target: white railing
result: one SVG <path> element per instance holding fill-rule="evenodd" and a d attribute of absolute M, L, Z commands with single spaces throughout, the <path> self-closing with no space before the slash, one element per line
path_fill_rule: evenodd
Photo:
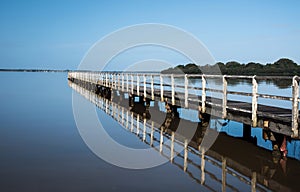
<path fill-rule="evenodd" d="M 251 114 L 252 126 L 255 127 L 258 125 L 258 115 L 262 115 L 271 118 L 287 119 L 289 117 L 282 117 L 278 116 L 274 113 L 258 111 L 258 102 L 259 98 L 264 98 L 277 100 L 290 101 L 291 103 L 291 117 L 292 137 L 298 137 L 299 101 L 299 76 L 290 77 L 278 76 L 269 77 L 247 76 L 219 75 L 176 74 L 141 73 L 121 73 L 99 72 L 68 72 L 68 78 L 78 79 L 83 81 L 108 87 L 120 91 L 124 91 L 154 100 L 156 97 L 162 101 L 166 101 L 169 97 L 171 105 L 177 105 L 178 100 L 183 101 L 180 103 L 184 103 L 182 107 L 188 108 L 192 102 L 197 103 L 201 103 L 199 110 L 204 114 L 207 110 L 207 106 L 217 107 L 222 109 L 222 118 L 227 118 L 228 110 L 229 110 Z M 263 79 L 275 79 L 291 80 L 292 86 L 292 92 L 290 97 L 282 96 L 278 95 L 264 94 L 258 92 L 259 84 L 256 82 Z M 228 105 L 228 95 L 235 95 L 251 97 L 251 109 Z M 240 91 L 232 91 L 228 90 L 228 80 L 247 80 L 252 82 L 252 90 L 248 90 L 248 92 Z M 208 101 L 208 92 L 213 93 L 217 93 L 222 94 L 221 103 L 215 102 L 217 98 L 210 97 L 211 101 Z M 213 80 L 217 80 L 221 81 L 221 85 L 212 87 L 208 87 L 208 82 Z M 195 84 L 189 82 L 194 79 L 197 79 L 203 83 Z M 180 79 L 180 83 L 175 82 Z M 197 98 L 201 96 L 201 100 Z M 229 101 L 234 102 L 234 100 Z"/>

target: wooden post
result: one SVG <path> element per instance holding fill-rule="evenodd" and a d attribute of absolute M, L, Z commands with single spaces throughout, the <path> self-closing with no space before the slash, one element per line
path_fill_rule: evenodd
<path fill-rule="evenodd" d="M 175 75 L 171 74 L 171 96 L 172 100 L 171 98 L 172 102 L 172 105 L 175 105 L 175 87 L 174 76 Z"/>
<path fill-rule="evenodd" d="M 108 115 L 109 110 L 108 112 L 108 100 L 106 100 L 106 106 L 105 104 L 106 108 L 105 111 Z"/>
<path fill-rule="evenodd" d="M 127 109 L 126 114 L 126 129 L 128 129 L 129 123 L 129 111 Z"/>
<path fill-rule="evenodd" d="M 224 157 L 222 157 L 222 192 L 225 192 L 226 190 L 226 158 Z"/>
<path fill-rule="evenodd" d="M 170 154 L 170 160 L 172 164 L 174 157 L 174 145 L 175 133 L 176 132 L 172 131 L 171 136 L 171 144 L 170 151 L 171 149 Z"/>
<path fill-rule="evenodd" d="M 252 192 L 256 192 L 256 187 L 257 177 L 256 172 L 252 172 L 251 185 L 251 190 Z"/>
<path fill-rule="evenodd" d="M 206 105 L 205 107 L 206 103 L 205 105 L 206 101 L 206 80 L 204 75 L 202 75 L 202 108 L 201 106 L 202 113 L 205 113 L 206 111 Z"/>
<path fill-rule="evenodd" d="M 163 129 L 161 129 L 160 134 L 160 153 L 162 153 L 163 139 Z"/>
<path fill-rule="evenodd" d="M 137 93 L 138 97 L 140 94 L 139 89 L 140 91 L 140 86 L 139 75 L 136 76 L 137 84 Z"/>
<path fill-rule="evenodd" d="M 154 79 L 152 74 L 151 76 L 151 97 L 153 101 L 154 99 Z"/>
<path fill-rule="evenodd" d="M 123 93 L 125 89 L 124 88 L 124 74 L 122 72 L 122 91 Z"/>
<path fill-rule="evenodd" d="M 129 92 L 129 76 L 130 75 L 126 74 L 126 90 L 128 94 Z"/>
<path fill-rule="evenodd" d="M 105 73 L 105 86 L 108 87 L 108 75 L 109 74 Z"/>
<path fill-rule="evenodd" d="M 122 74 L 117 74 L 118 80 L 118 90 L 122 89 L 120 88 L 121 86 L 120 79 L 120 75 Z"/>
<path fill-rule="evenodd" d="M 253 76 L 252 81 L 252 126 L 255 127 L 257 126 L 257 115 L 258 99 L 258 86 L 257 82 L 255 78 L 255 76 Z"/>
<path fill-rule="evenodd" d="M 161 100 L 163 103 L 164 99 L 164 95 L 163 97 L 164 91 L 163 82 L 163 78 L 161 74 L 160 76 L 160 81 L 161 95 Z"/>
<path fill-rule="evenodd" d="M 223 75 L 223 104 L 222 102 L 223 106 L 222 104 L 223 107 L 222 118 L 226 118 L 227 116 L 227 108 L 226 110 L 227 106 L 227 84 L 226 75 Z"/>
<path fill-rule="evenodd" d="M 139 122 L 140 116 L 141 115 L 137 114 L 137 120 L 136 127 L 137 125 L 136 130 L 137 130 L 136 134 L 139 135 L 139 130 L 140 132 L 139 128 L 140 130 L 139 126 Z"/>
<path fill-rule="evenodd" d="M 154 128 L 154 121 L 151 122 L 151 127 L 150 140 L 150 146 L 152 147 L 153 146 L 153 142 Z"/>
<path fill-rule="evenodd" d="M 143 143 L 145 141 L 146 137 L 146 118 L 144 118 L 143 127 Z"/>
<path fill-rule="evenodd" d="M 201 157 L 201 185 L 203 185 L 205 181 L 205 155 L 204 148 L 202 148 Z"/>
<path fill-rule="evenodd" d="M 111 79 L 112 77 L 111 83 L 111 87 L 114 88 L 115 88 L 115 74 L 112 74 Z"/>
<path fill-rule="evenodd" d="M 185 102 L 185 108 L 188 108 L 188 79 L 187 74 L 185 74 L 185 78 L 183 79 L 185 79 L 184 83 L 185 81 L 184 85 L 185 83 L 185 99 L 184 104 Z"/>
<path fill-rule="evenodd" d="M 134 78 L 132 74 L 131 75 L 131 93 L 134 94 Z"/>
<path fill-rule="evenodd" d="M 133 132 L 134 127 L 133 124 L 134 126 L 133 117 L 133 111 L 131 114 L 131 132 Z"/>
<path fill-rule="evenodd" d="M 293 138 L 298 137 L 298 126 L 299 108 L 299 104 L 298 100 L 299 96 L 299 84 L 297 78 L 299 77 L 295 76 L 294 76 L 292 81 L 292 92 L 293 96 L 292 107 L 292 136 Z"/>
<path fill-rule="evenodd" d="M 125 120 L 124 116 L 125 116 L 124 112 L 124 108 L 122 107 L 121 117 L 122 121 L 121 123 L 124 127 L 125 125 L 125 123 L 124 118 Z"/>
<path fill-rule="evenodd" d="M 147 76 L 143 75 L 144 85 L 143 84 L 144 90 L 144 97 L 145 99 L 147 95 L 146 94 L 146 86 L 147 88 L 146 83 L 146 77 Z"/>
<path fill-rule="evenodd" d="M 188 153 L 188 141 L 186 138 L 184 141 L 184 171 L 185 173 L 187 169 L 187 165 Z"/>

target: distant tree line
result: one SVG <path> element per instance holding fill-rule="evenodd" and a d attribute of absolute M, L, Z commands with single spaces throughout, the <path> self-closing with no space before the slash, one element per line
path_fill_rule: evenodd
<path fill-rule="evenodd" d="M 184 65 L 179 65 L 173 68 L 169 68 L 165 70 L 161 71 L 161 73 L 168 74 L 178 74 L 182 73 L 189 74 L 217 74 L 221 72 L 224 75 L 251 75 L 266 76 L 264 75 L 273 76 L 289 76 L 300 75 L 300 66 L 295 63 L 295 62 L 287 58 L 283 58 L 273 63 L 269 63 L 264 65 L 259 63 L 251 62 L 247 64 L 242 64 L 235 61 L 231 61 L 226 63 L 219 62 L 213 65 L 198 66 L 198 65 L 191 63 Z"/>

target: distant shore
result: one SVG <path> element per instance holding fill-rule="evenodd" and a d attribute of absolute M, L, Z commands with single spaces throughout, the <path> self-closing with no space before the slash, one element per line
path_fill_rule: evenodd
<path fill-rule="evenodd" d="M 300 75 L 300 66 L 292 60 L 285 58 L 283 58 L 273 63 L 269 63 L 264 65 L 263 64 L 251 62 L 247 64 L 242 64 L 235 61 L 231 61 L 226 63 L 219 62 L 213 65 L 209 65 L 201 66 L 191 63 L 184 65 L 179 65 L 173 68 L 172 67 L 161 71 L 161 73 L 166 74 L 183 74 L 181 73 L 188 74 L 213 74 L 234 75 L 247 75 L 270 76 L 289 76 Z"/>

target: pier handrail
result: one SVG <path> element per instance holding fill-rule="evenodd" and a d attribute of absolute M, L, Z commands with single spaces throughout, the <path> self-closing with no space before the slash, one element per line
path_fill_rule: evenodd
<path fill-rule="evenodd" d="M 202 103 L 199 110 L 203 113 L 206 113 L 208 105 L 215 107 L 221 108 L 222 112 L 222 118 L 227 118 L 228 110 L 239 112 L 247 113 L 251 114 L 252 127 L 258 126 L 258 116 L 264 116 L 270 118 L 277 118 L 284 121 L 289 122 L 289 117 L 281 116 L 268 112 L 263 112 L 258 110 L 258 100 L 261 98 L 287 101 L 291 101 L 291 133 L 292 131 L 291 137 L 295 138 L 299 137 L 298 129 L 299 109 L 299 82 L 300 78 L 297 76 L 292 77 L 286 76 L 270 76 L 266 77 L 258 76 L 230 75 L 188 74 L 170 74 L 148 73 L 136 73 L 132 72 L 128 73 L 124 72 L 69 72 L 67 77 L 71 78 L 80 79 L 90 83 L 104 85 L 113 89 L 121 91 L 126 91 L 139 96 L 149 97 L 154 101 L 155 96 L 159 95 L 161 101 L 166 101 L 169 97 L 169 100 L 172 105 L 176 105 L 178 99 L 182 99 L 183 103 L 183 107 L 188 108 L 191 102 L 197 102 Z M 291 80 L 292 86 L 292 92 L 290 97 L 286 96 L 267 94 L 258 92 L 258 80 Z M 249 97 L 253 98 L 251 102 L 244 101 L 251 104 L 251 109 L 228 105 L 228 95 L 236 95 Z M 228 90 L 228 80 L 242 80 L 251 81 L 252 86 L 252 90 L 247 92 L 243 91 L 236 91 Z M 210 93 L 220 93 L 223 95 L 221 103 L 209 101 L 207 94 Z M 213 87 L 209 87 L 207 83 L 213 79 L 218 79 L 222 84 L 219 89 Z M 201 83 L 197 84 L 196 86 L 189 83 L 189 81 L 194 78 L 201 79 Z M 183 79 L 183 84 L 176 84 L 174 79 Z M 201 92 L 196 94 L 194 92 L 196 91 Z M 167 91 L 169 95 L 167 97 Z"/>

